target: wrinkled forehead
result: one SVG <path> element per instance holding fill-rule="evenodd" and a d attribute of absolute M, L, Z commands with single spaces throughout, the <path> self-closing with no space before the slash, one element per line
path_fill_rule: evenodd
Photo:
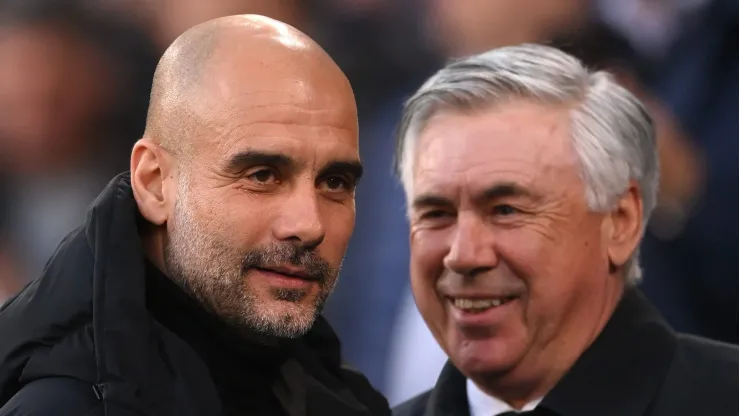
<path fill-rule="evenodd" d="M 439 112 L 429 120 L 418 136 L 413 155 L 413 194 L 432 192 L 456 194 L 465 193 L 473 194 L 497 183 L 509 183 L 546 192 L 570 184 L 577 185 L 580 181 L 577 158 L 572 146 L 569 114 L 565 109 L 523 102 L 507 104 L 497 108 L 464 113 L 448 111 Z"/>
<path fill-rule="evenodd" d="M 357 147 L 357 111 L 353 93 L 342 73 L 331 74 L 333 67 L 323 72 L 318 68 L 307 67 L 307 69 L 262 67 L 255 65 L 238 68 L 227 64 L 227 68 L 218 68 L 205 74 L 200 102 L 195 105 L 196 118 L 204 127 L 204 144 L 209 147 L 217 147 L 224 151 L 235 145 L 240 138 L 255 135 L 274 135 L 276 139 L 288 133 L 302 135 L 315 136 L 321 133 L 344 138 L 348 145 Z"/>
<path fill-rule="evenodd" d="M 333 162 L 359 163 L 358 127 L 354 110 L 321 103 L 304 98 L 302 91 L 282 89 L 270 86 L 239 96 L 231 97 L 218 105 L 224 110 L 211 112 L 215 115 L 200 130 L 196 142 L 201 143 L 195 146 L 197 152 L 195 156 L 214 170 L 234 173 L 234 166 L 254 165 L 238 162 L 246 155 L 270 155 L 265 160 L 288 160 L 295 170 L 315 173 Z"/>

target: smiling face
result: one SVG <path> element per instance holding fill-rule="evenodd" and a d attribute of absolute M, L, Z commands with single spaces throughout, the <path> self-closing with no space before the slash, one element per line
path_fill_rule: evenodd
<path fill-rule="evenodd" d="M 188 126 L 193 137 L 187 156 L 181 156 L 176 179 L 169 188 L 176 202 L 167 222 L 167 242 L 164 257 L 167 272 L 205 305 L 224 320 L 268 336 L 297 337 L 309 330 L 335 284 L 353 228 L 355 216 L 354 190 L 361 173 L 359 156 L 356 109 L 351 89 L 339 70 L 312 55 L 276 66 L 256 68 L 228 64 L 220 67 L 218 76 L 204 78 L 205 87 Z"/>
<path fill-rule="evenodd" d="M 410 198 L 411 283 L 417 306 L 433 334 L 456 366 L 471 379 L 492 381 L 487 386 L 524 386 L 536 381 L 546 383 L 549 376 L 564 371 L 593 338 L 610 314 L 612 305 L 605 300 L 619 280 L 609 274 L 608 215 L 591 212 L 586 204 L 584 183 L 580 179 L 576 155 L 572 148 L 568 108 L 548 107 L 522 100 L 514 100 L 493 108 L 472 113 L 442 112 L 433 117 L 422 131 L 416 143 L 412 191 Z"/>

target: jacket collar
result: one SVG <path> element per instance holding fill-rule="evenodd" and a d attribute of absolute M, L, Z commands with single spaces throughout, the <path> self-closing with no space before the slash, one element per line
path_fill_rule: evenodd
<path fill-rule="evenodd" d="M 657 311 L 637 289 L 631 288 L 626 291 L 612 316 L 601 333 L 554 388 L 545 396 L 540 406 L 562 416 L 589 416 L 597 414 L 605 416 L 632 415 L 643 415 L 650 407 L 652 400 L 663 381 L 672 362 L 676 344 L 675 334 Z M 464 376 L 449 361 L 445 366 L 429 398 L 425 416 L 469 415 Z"/>
<path fill-rule="evenodd" d="M 121 357 L 145 357 L 151 342 L 150 334 L 153 324 L 146 311 L 144 291 L 145 286 L 143 255 L 137 232 L 137 209 L 132 193 L 128 174 L 122 174 L 113 179 L 93 204 L 84 225 L 66 236 L 48 263 L 42 276 L 36 279 L 15 297 L 6 303 L 0 313 L 0 332 L 13 335 L 0 344 L 0 403 L 18 389 L 22 372 L 38 353 L 57 343 L 75 331 L 88 330 L 91 324 L 94 349 L 84 363 L 89 364 L 89 368 L 71 367 L 65 362 L 58 363 L 55 372 L 96 384 L 104 397 L 130 404 L 141 403 L 139 395 L 141 384 L 150 378 L 147 364 L 141 360 L 121 360 Z M 77 346 L 75 353 L 83 354 L 88 346 Z"/>
<path fill-rule="evenodd" d="M 162 398 L 149 396 L 159 390 L 149 384 L 153 382 L 153 372 L 160 372 L 146 358 L 152 356 L 156 342 L 151 338 L 158 326 L 148 312 L 146 301 L 146 277 L 145 258 L 138 232 L 139 211 L 133 195 L 129 173 L 122 173 L 113 179 L 92 205 L 83 228 L 85 237 L 93 258 L 92 285 L 93 332 L 95 339 L 95 354 L 97 369 L 97 381 L 106 400 L 131 406 L 137 404 L 143 409 Z M 198 371 L 207 374 L 205 366 Z"/>

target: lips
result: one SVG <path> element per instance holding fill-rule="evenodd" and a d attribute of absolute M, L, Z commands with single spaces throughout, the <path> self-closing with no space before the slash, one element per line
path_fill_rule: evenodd
<path fill-rule="evenodd" d="M 450 298 L 451 301 L 456 308 L 470 312 L 481 312 L 491 308 L 499 307 L 514 299 L 514 296 L 505 296 L 503 297 L 479 298 L 468 298 L 460 297 Z"/>
<path fill-rule="evenodd" d="M 309 272 L 304 269 L 292 267 L 279 266 L 277 267 L 253 267 L 256 269 L 261 271 L 283 275 L 287 277 L 296 278 L 306 280 L 317 280 Z"/>
<path fill-rule="evenodd" d="M 464 333 L 466 337 L 474 338 L 481 337 L 487 338 L 494 334 L 511 319 L 521 314 L 523 307 L 520 296 L 509 296 L 498 295 L 494 296 L 457 296 L 445 298 L 448 312 L 456 327 Z"/>
<path fill-rule="evenodd" d="M 443 293 L 444 298 L 452 308 L 462 313 L 469 314 L 475 314 L 493 310 L 500 308 L 521 297 L 520 292 L 508 291 L 476 291 L 466 290 L 454 291 L 450 290 Z"/>

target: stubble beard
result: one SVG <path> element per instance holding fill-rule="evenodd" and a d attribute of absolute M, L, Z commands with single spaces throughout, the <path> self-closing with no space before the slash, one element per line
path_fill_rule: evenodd
<path fill-rule="evenodd" d="M 206 230 L 196 219 L 189 203 L 186 184 L 180 184 L 179 197 L 176 203 L 174 220 L 164 254 L 166 268 L 169 276 L 207 310 L 231 326 L 246 330 L 261 336 L 281 338 L 298 338 L 310 330 L 337 282 L 338 269 L 333 269 L 315 257 L 308 265 L 323 275 L 319 282 L 319 294 L 313 302 L 307 303 L 305 299 L 310 293 L 306 289 L 274 288 L 270 290 L 271 299 L 262 299 L 249 284 L 245 266 L 251 263 L 271 259 L 293 257 L 299 255 L 285 245 L 243 253 L 230 247 L 217 237 L 213 230 Z"/>

